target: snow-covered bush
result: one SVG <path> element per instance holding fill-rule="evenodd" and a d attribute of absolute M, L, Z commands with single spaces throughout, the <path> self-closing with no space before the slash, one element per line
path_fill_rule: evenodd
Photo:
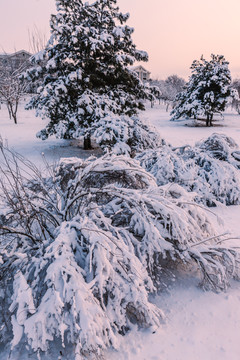
<path fill-rule="evenodd" d="M 5 211 L 0 220 L 1 248 L 0 269 L 1 273 L 0 286 L 1 342 L 11 339 L 12 352 L 18 351 L 20 345 L 25 344 L 28 350 L 40 355 L 49 351 L 54 341 L 59 341 L 63 352 L 65 347 L 74 354 L 75 359 L 97 359 L 103 349 L 110 346 L 118 347 L 117 334 L 125 334 L 134 323 L 141 327 L 159 326 L 163 313 L 149 301 L 149 294 L 161 288 L 166 280 L 164 274 L 174 272 L 179 265 L 196 263 L 202 276 L 202 286 L 207 289 L 225 289 L 231 276 L 238 277 L 238 254 L 236 250 L 218 244 L 219 238 L 210 224 L 208 213 L 194 202 L 192 195 L 177 184 L 170 186 L 158 187 L 153 176 L 143 169 L 138 162 L 128 157 L 108 155 L 98 159 L 92 158 L 85 161 L 78 159 L 63 159 L 59 165 L 51 170 L 49 177 L 44 177 L 35 166 L 2 148 L 5 161 L 0 170 L 4 176 L 1 180 L 1 199 L 5 206 Z"/>
<path fill-rule="evenodd" d="M 155 148 L 162 145 L 163 143 L 157 131 L 153 127 L 148 124 L 143 122 L 139 117 L 117 116 L 112 114 L 105 117 L 100 120 L 97 124 L 94 134 L 97 143 L 100 145 L 104 152 L 111 152 L 118 155 L 123 155 L 121 154 L 130 155 L 132 158 L 138 152 L 151 148 Z"/>
<path fill-rule="evenodd" d="M 227 161 L 233 164 L 234 160 L 232 157 L 232 153 L 233 151 L 238 149 L 238 145 L 237 144 L 232 138 L 227 136 L 224 134 L 213 133 L 212 135 L 205 140 L 200 141 L 196 144 L 202 151 L 207 152 L 211 156 L 217 159 Z M 235 165 L 237 164 L 235 161 Z"/>
<path fill-rule="evenodd" d="M 219 202 L 229 205 L 240 203 L 240 180 L 238 167 L 239 163 L 232 155 L 237 148 L 235 141 L 223 134 L 212 134 L 209 138 L 198 143 L 193 147 L 188 146 L 176 149 L 166 145 L 154 150 L 147 150 L 136 157 L 143 167 L 155 177 L 158 185 L 163 185 L 172 182 L 177 183 L 184 187 L 189 192 L 195 193 L 195 201 L 202 202 L 206 205 L 211 206 L 215 205 Z"/>

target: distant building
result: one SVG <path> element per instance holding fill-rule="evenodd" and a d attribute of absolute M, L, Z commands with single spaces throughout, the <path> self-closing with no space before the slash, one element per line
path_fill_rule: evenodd
<path fill-rule="evenodd" d="M 11 54 L 5 53 L 0 54 L 0 70 L 1 72 L 1 68 L 6 68 L 9 70 L 14 71 L 20 69 L 24 70 L 25 69 L 30 66 L 30 64 L 29 60 L 32 55 L 32 54 L 24 50 L 22 50 Z"/>
<path fill-rule="evenodd" d="M 142 65 L 137 65 L 139 66 L 134 66 L 130 67 L 130 69 L 137 73 L 137 74 L 139 78 L 142 82 L 145 82 L 150 80 L 150 76 L 151 72 L 150 72 L 143 67 Z"/>

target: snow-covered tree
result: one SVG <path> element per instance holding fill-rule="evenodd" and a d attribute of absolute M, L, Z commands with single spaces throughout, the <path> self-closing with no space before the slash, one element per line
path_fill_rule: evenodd
<path fill-rule="evenodd" d="M 3 62 L 0 65 L 0 101 L 6 104 L 8 111 L 10 120 L 13 119 L 14 123 L 17 124 L 17 116 L 19 104 L 24 95 L 28 92 L 29 87 L 29 83 L 25 80 L 21 80 L 20 77 L 29 65 L 28 61 L 24 62 L 25 63 L 20 63 L 17 68 L 14 62 L 10 56 L 6 55 Z"/>
<path fill-rule="evenodd" d="M 239 276 L 239 255 L 237 249 L 222 245 L 224 237 L 216 233 L 209 220 L 208 212 L 194 202 L 193 195 L 188 193 L 178 184 L 162 187 L 157 186 L 154 177 L 142 168 L 139 162 L 128 157 L 108 155 L 98 159 L 92 158 L 85 161 L 76 158 L 63 160 L 53 169 L 48 177 L 44 177 L 35 166 L 2 147 L 5 163 L 0 164 L 2 173 L 0 199 L 4 204 L 5 211 L 0 216 L 1 251 L 0 262 L 0 341 L 10 344 L 13 357 L 25 345 L 28 353 L 48 353 L 54 342 L 58 344 L 58 349 L 71 355 L 77 360 L 98 359 L 105 347 L 118 347 L 117 334 L 125 334 L 135 323 L 144 328 L 159 326 L 163 313 L 149 301 L 149 294 L 165 286 L 181 264 L 186 270 L 196 264 L 202 276 L 201 282 L 204 289 L 225 290 L 230 278 Z"/>
<path fill-rule="evenodd" d="M 158 101 L 162 100 L 166 105 L 166 112 L 171 104 L 172 108 L 174 105 L 174 101 L 176 97 L 176 95 L 182 91 L 184 86 L 186 83 L 184 79 L 175 74 L 168 76 L 166 80 L 152 80 L 151 84 L 154 86 L 158 88 L 158 93 L 156 97 L 157 98 L 160 100 Z"/>
<path fill-rule="evenodd" d="M 232 107 L 235 108 L 239 115 L 240 113 L 240 79 L 237 79 L 233 80 L 231 87 L 236 90 L 238 94 L 238 97 L 237 97 L 233 100 Z"/>
<path fill-rule="evenodd" d="M 82 134 L 85 138 L 85 148 L 91 147 L 90 136 L 92 131 L 98 127 L 98 121 L 110 116 L 123 115 L 130 116 L 135 115 L 138 109 L 144 109 L 142 99 L 147 98 L 148 93 L 137 76 L 129 67 L 136 61 L 147 61 L 148 57 L 146 52 L 137 50 L 132 40 L 133 28 L 123 24 L 129 19 L 129 14 L 122 14 L 117 6 L 117 0 L 97 0 L 93 2 L 84 2 L 80 0 L 56 0 L 57 14 L 51 16 L 51 37 L 44 51 L 34 56 L 32 60 L 35 65 L 25 76 L 34 81 L 42 80 L 42 85 L 38 89 L 37 95 L 33 97 L 27 108 L 37 108 L 37 114 L 50 120 L 45 129 L 37 135 L 43 139 L 53 134 L 61 138 L 77 138 Z"/>
<path fill-rule="evenodd" d="M 186 83 L 184 79 L 175 74 L 168 76 L 165 81 L 167 85 L 171 86 L 175 91 L 177 93 L 181 92 L 181 91 Z"/>
<path fill-rule="evenodd" d="M 177 103 L 171 114 L 173 115 L 172 120 L 174 120 L 182 117 L 195 118 L 202 118 L 206 119 L 206 126 L 212 126 L 213 115 L 216 113 L 222 114 L 225 109 L 227 104 L 232 100 L 237 97 L 237 92 L 230 87 L 231 83 L 231 75 L 228 66 L 229 64 L 222 55 L 213 55 L 212 53 L 210 62 L 202 57 L 200 60 L 194 60 L 191 66 L 192 72 L 188 83 L 187 83 L 184 91 L 177 95 L 176 99 Z"/>

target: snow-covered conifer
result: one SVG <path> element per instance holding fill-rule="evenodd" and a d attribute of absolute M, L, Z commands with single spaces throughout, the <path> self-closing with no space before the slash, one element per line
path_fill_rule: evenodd
<path fill-rule="evenodd" d="M 237 91 L 231 88 L 231 75 L 228 66 L 229 64 L 222 55 L 213 55 L 212 53 L 210 62 L 202 57 L 200 60 L 194 60 L 191 66 L 192 72 L 188 82 L 185 87 L 185 90 L 176 96 L 177 105 L 173 110 L 171 114 L 173 115 L 172 120 L 178 119 L 182 117 L 192 118 L 202 118 L 206 119 L 206 125 L 212 126 L 212 120 L 215 113 L 221 114 L 225 109 L 227 104 L 233 99 L 238 97 Z"/>
<path fill-rule="evenodd" d="M 45 49 L 40 53 L 32 57 L 32 61 L 35 66 L 25 75 L 34 81 L 41 80 L 42 83 L 37 92 L 28 105 L 28 108 L 37 108 L 37 114 L 50 120 L 46 127 L 37 135 L 43 139 L 53 134 L 61 138 L 77 138 L 83 134 L 85 138 L 85 147 L 91 147 L 90 138 L 91 132 L 98 127 L 98 121 L 110 117 L 120 115 L 132 116 L 140 109 L 145 109 L 142 100 L 149 96 L 138 76 L 128 67 L 136 61 L 147 61 L 148 57 L 146 52 L 137 50 L 132 40 L 133 28 L 123 24 L 129 19 L 129 14 L 124 14 L 119 11 L 116 0 L 97 0 L 93 2 L 84 2 L 80 0 L 56 0 L 57 14 L 51 16 L 51 37 Z"/>

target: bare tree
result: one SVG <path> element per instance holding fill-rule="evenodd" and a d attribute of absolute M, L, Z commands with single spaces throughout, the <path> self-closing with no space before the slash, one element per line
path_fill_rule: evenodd
<path fill-rule="evenodd" d="M 17 114 L 19 103 L 21 99 L 26 93 L 29 87 L 29 83 L 25 80 L 21 79 L 21 75 L 27 66 L 27 61 L 17 64 L 14 61 L 12 56 L 5 55 L 0 64 L 0 101 L 6 104 L 8 111 L 10 119 L 13 119 L 15 124 L 17 124 Z"/>
<path fill-rule="evenodd" d="M 29 46 L 30 51 L 33 55 L 34 54 L 38 53 L 45 48 L 47 42 L 47 38 L 45 33 L 43 32 L 35 25 L 32 31 L 28 30 Z"/>
<path fill-rule="evenodd" d="M 154 80 L 152 81 L 152 85 L 159 88 L 159 95 L 160 93 L 159 99 L 159 103 L 161 99 L 165 105 L 166 103 L 166 111 L 168 111 L 170 104 L 173 108 L 174 104 L 174 100 L 177 94 L 182 91 L 185 84 L 185 80 L 177 75 L 174 74 L 169 76 L 166 80 Z"/>

